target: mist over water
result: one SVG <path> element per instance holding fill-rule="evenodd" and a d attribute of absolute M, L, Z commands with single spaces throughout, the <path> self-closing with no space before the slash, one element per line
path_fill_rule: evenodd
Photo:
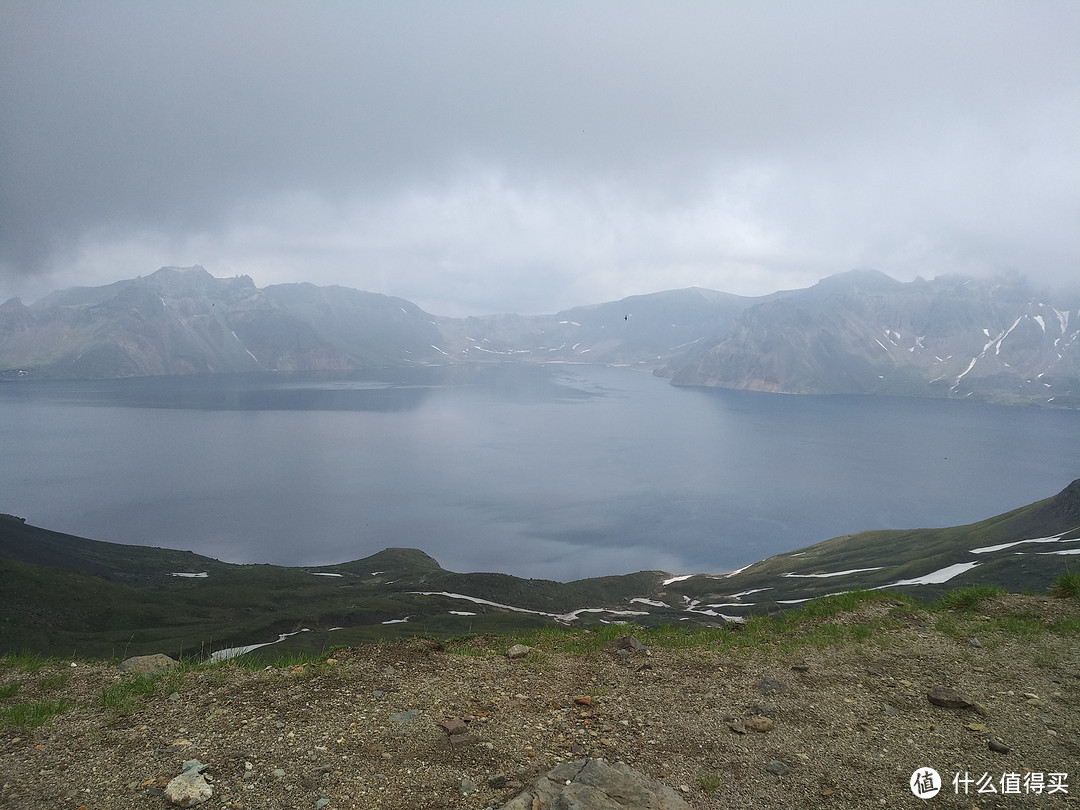
<path fill-rule="evenodd" d="M 674 387 L 643 372 L 595 366 L 492 365 L 388 370 L 340 377 L 277 375 L 172 377 L 101 381 L 23 381 L 0 384 L 0 509 L 43 527 L 108 541 L 186 549 L 232 562 L 320 565 L 364 557 L 388 546 L 421 547 L 452 571 L 489 570 L 564 580 L 654 568 L 676 573 L 731 570 L 778 552 L 865 529 L 955 525 L 975 521 L 1054 494 L 1080 475 L 1080 412 L 993 406 L 970 402 L 864 397 L 800 397 Z"/>

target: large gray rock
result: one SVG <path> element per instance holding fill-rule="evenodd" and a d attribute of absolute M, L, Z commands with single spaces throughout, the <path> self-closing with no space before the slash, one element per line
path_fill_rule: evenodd
<path fill-rule="evenodd" d="M 177 666 L 177 661 L 166 655 L 159 654 L 130 657 L 119 664 L 119 670 L 137 675 L 150 676 Z"/>
<path fill-rule="evenodd" d="M 196 770 L 187 770 L 170 781 L 165 789 L 165 796 L 172 804 L 182 807 L 193 807 L 210 799 L 213 791 L 203 775 Z"/>
<path fill-rule="evenodd" d="M 557 810 L 689 810 L 689 805 L 670 788 L 649 778 L 621 762 L 610 764 L 603 759 L 584 759 L 558 765 L 530 787 L 503 806 L 502 810 L 532 810 L 537 807 Z"/>

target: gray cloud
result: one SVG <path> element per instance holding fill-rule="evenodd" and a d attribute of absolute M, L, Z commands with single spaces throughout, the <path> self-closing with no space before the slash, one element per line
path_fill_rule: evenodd
<path fill-rule="evenodd" d="M 0 14 L 0 297 L 148 273 L 161 264 L 201 263 L 217 275 L 247 272 L 260 284 L 302 279 L 403 295 L 438 313 L 536 312 L 691 283 L 750 294 L 803 285 L 850 266 L 875 266 L 900 278 L 941 273 L 1016 270 L 1047 278 L 1071 279 L 1080 257 L 1080 48 L 1080 6 L 1071 2 L 771 3 L 145 3 L 12 0 Z"/>

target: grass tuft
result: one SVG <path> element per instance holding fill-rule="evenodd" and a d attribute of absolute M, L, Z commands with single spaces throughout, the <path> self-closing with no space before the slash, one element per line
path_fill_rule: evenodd
<path fill-rule="evenodd" d="M 974 612 L 986 601 L 995 597 L 1008 594 L 1006 589 L 996 585 L 981 584 L 952 590 L 942 595 L 931 607 L 937 610 L 955 610 L 965 612 Z"/>
<path fill-rule="evenodd" d="M 709 770 L 710 771 L 702 771 L 698 776 L 698 780 L 703 792 L 710 794 L 715 793 L 722 789 L 723 783 L 721 776 L 718 772 Z"/>
<path fill-rule="evenodd" d="M 99 696 L 102 707 L 117 716 L 126 716 L 134 713 L 142 704 L 142 699 L 157 692 L 158 678 L 144 675 L 135 675 L 118 682 L 102 688 Z"/>
<path fill-rule="evenodd" d="M 10 706 L 0 706 L 0 727 L 11 727 L 32 728 L 40 726 L 47 722 L 51 718 L 68 710 L 70 704 L 65 699 L 44 701 L 29 703 L 20 703 Z"/>
<path fill-rule="evenodd" d="M 799 612 L 803 616 L 809 618 L 820 618 L 855 611 L 863 604 L 898 599 L 899 595 L 891 591 L 855 590 L 849 592 L 816 598 L 805 604 Z"/>
<path fill-rule="evenodd" d="M 34 673 L 38 672 L 50 663 L 50 659 L 37 653 L 31 652 L 21 652 L 17 653 L 10 653 L 0 657 L 0 671 L 11 669 L 27 673 Z"/>
<path fill-rule="evenodd" d="M 39 678 L 36 684 L 37 690 L 43 693 L 57 691 L 63 688 L 67 683 L 70 678 L 70 672 L 66 670 L 61 670 L 56 672 L 44 675 Z"/>
<path fill-rule="evenodd" d="M 1080 572 L 1075 572 L 1062 575 L 1055 582 L 1049 591 L 1051 595 L 1060 598 L 1072 598 L 1080 601 Z"/>

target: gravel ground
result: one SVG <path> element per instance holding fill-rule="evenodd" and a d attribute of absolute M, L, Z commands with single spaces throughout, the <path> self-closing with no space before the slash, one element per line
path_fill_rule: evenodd
<path fill-rule="evenodd" d="M 589 756 L 621 761 L 677 790 L 693 808 L 892 808 L 919 805 L 908 784 L 913 771 L 930 766 L 941 773 L 945 785 L 930 807 L 1080 807 L 1080 636 L 1045 634 L 1029 639 L 1006 633 L 981 638 L 979 644 L 934 630 L 935 614 L 906 610 L 903 624 L 868 640 L 831 645 L 717 650 L 656 648 L 629 656 L 610 649 L 571 654 L 538 647 L 520 661 L 505 657 L 506 642 L 486 640 L 446 649 L 425 640 L 340 650 L 326 663 L 252 671 L 231 667 L 190 669 L 159 682 L 157 690 L 127 711 L 102 708 L 101 688 L 132 678 L 105 663 L 59 661 L 38 672 L 0 671 L 0 685 L 20 685 L 0 706 L 48 692 L 77 706 L 37 728 L 0 728 L 0 808 L 168 808 L 163 789 L 189 759 L 205 762 L 214 794 L 203 808 L 497 808 L 558 762 Z M 1080 615 L 1077 601 L 1008 595 L 983 607 L 982 616 L 1023 611 L 1047 621 Z M 929 688 L 950 685 L 979 706 L 947 709 L 928 702 Z M 879 619 L 897 608 L 880 602 L 823 622 L 861 622 Z M 956 794 L 953 776 L 967 772 L 972 779 L 967 796 Z M 1051 773 L 1064 773 L 1068 792 L 1048 793 Z M 1042 774 L 1047 785 L 1041 794 L 1024 791 L 1024 782 Z M 1017 774 L 1019 793 L 1002 793 L 1005 774 Z M 988 749 L 988 737 L 998 737 L 1012 750 L 1005 755 Z M 984 772 L 998 793 L 977 793 Z"/>

